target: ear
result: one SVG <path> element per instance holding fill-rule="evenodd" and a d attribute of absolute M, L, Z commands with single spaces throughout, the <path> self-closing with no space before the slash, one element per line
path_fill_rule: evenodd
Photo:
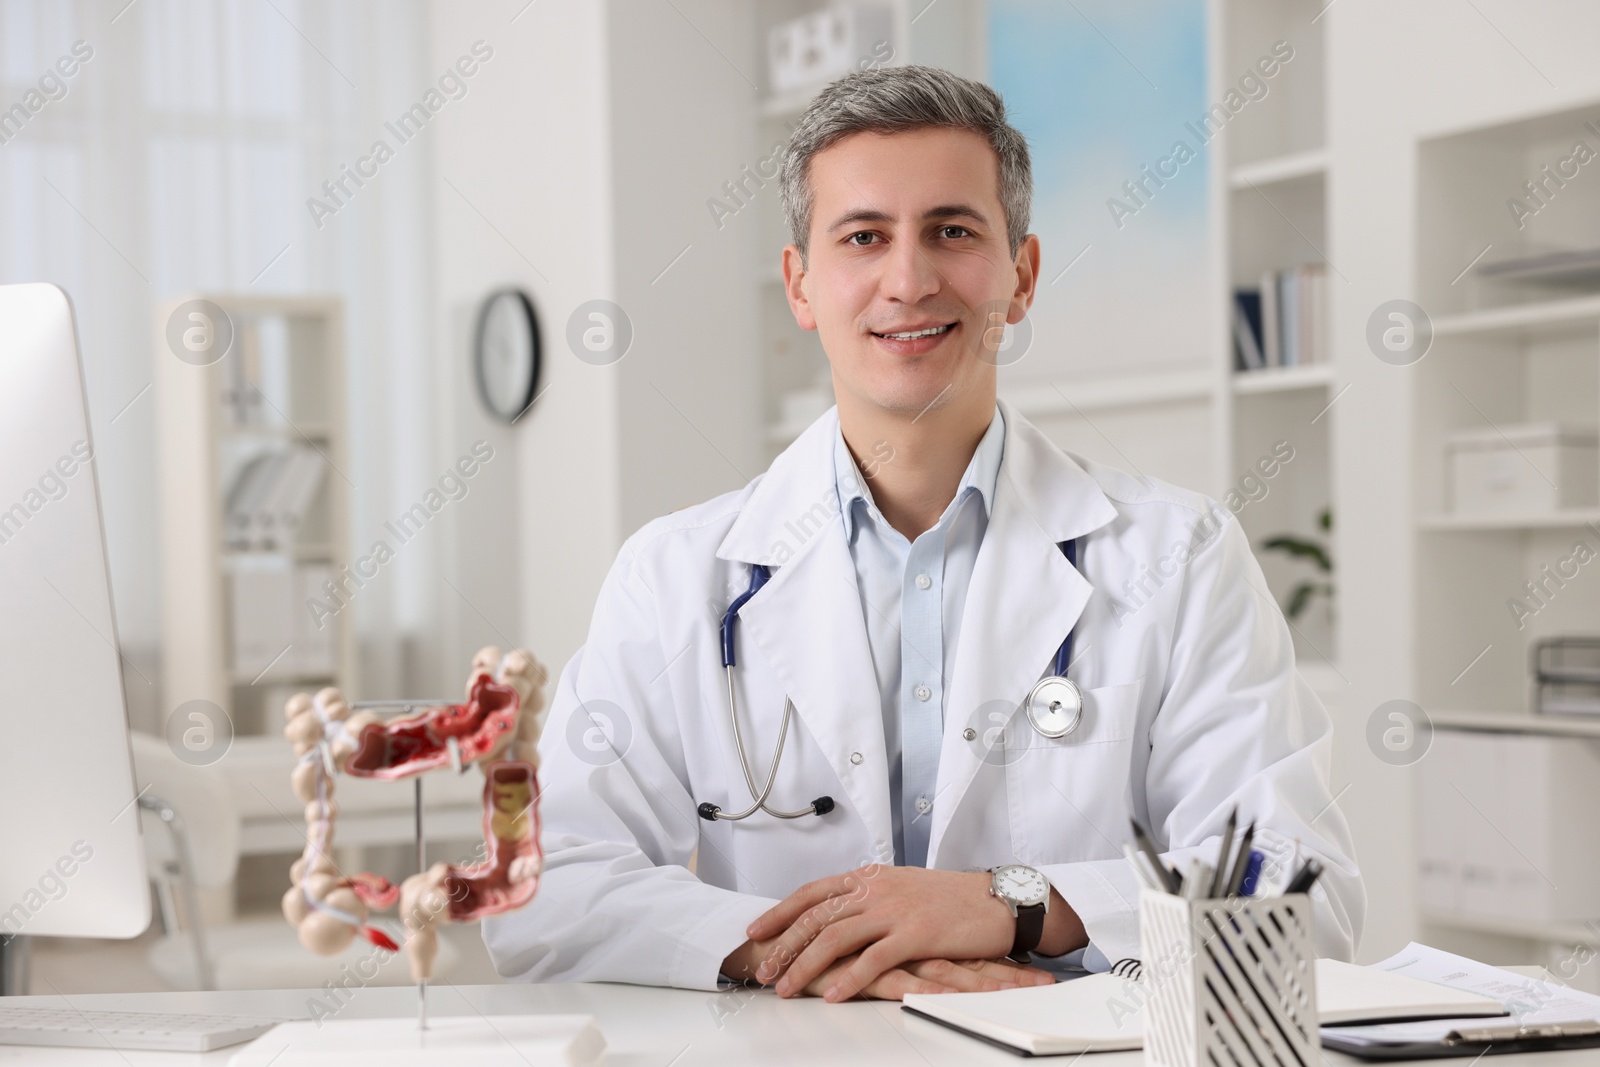
<path fill-rule="evenodd" d="M 805 290 L 805 283 L 808 273 L 802 265 L 802 260 L 798 247 L 792 243 L 784 247 L 782 266 L 786 297 L 797 323 L 803 330 L 816 331 L 817 323 Z"/>
<path fill-rule="evenodd" d="M 1007 322 L 1013 324 L 1020 322 L 1025 316 L 1034 299 L 1040 270 L 1041 248 L 1037 234 L 1027 234 L 1019 247 L 1014 266 L 1017 272 L 1017 281 L 1008 311 Z"/>

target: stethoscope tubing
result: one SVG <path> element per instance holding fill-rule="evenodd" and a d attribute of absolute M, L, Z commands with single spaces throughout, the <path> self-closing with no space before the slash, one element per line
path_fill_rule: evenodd
<path fill-rule="evenodd" d="M 734 675 L 736 656 L 734 646 L 736 625 L 740 608 L 759 591 L 770 578 L 770 569 L 763 564 L 752 564 L 750 587 L 731 603 L 723 616 L 720 629 L 721 655 L 726 677 L 728 712 L 742 773 L 754 802 L 742 812 L 727 812 L 707 801 L 696 808 L 700 817 L 709 821 L 740 821 L 760 810 L 781 819 L 791 820 L 814 814 L 820 816 L 834 809 L 832 797 L 820 797 L 806 808 L 798 811 L 783 811 L 772 808 L 767 803 L 786 744 L 787 735 L 794 710 L 791 699 L 786 695 L 780 730 L 766 779 L 761 789 L 757 790 L 746 750 L 738 717 Z M 1053 665 L 1053 678 L 1066 681 L 1073 647 L 1073 629 L 1069 630 L 1057 651 Z M 1070 566 L 1077 567 L 1077 545 L 1074 539 L 1059 544 Z M 1075 731 L 1082 716 L 1080 703 L 1078 714 L 1066 729 L 1067 734 Z"/>
<path fill-rule="evenodd" d="M 815 804 L 803 810 L 791 812 L 776 810 L 768 806 L 766 802 L 772 788 L 784 748 L 793 710 L 792 702 L 785 696 L 785 708 L 771 765 L 764 785 L 758 795 L 743 741 L 736 708 L 733 665 L 729 664 L 726 668 L 728 703 L 738 757 L 748 787 L 755 802 L 742 813 L 729 813 L 717 809 L 714 818 L 729 821 L 740 821 L 761 809 L 780 819 L 794 819 L 813 814 L 816 810 Z"/>
<path fill-rule="evenodd" d="M 1053 676 L 1065 679 L 1068 675 L 1073 645 L 1075 627 L 1069 630 L 1058 650 L 1053 665 Z M 1069 564 L 1076 569 L 1077 561 L 1077 540 L 1067 540 L 1058 546 L 1065 556 Z"/>

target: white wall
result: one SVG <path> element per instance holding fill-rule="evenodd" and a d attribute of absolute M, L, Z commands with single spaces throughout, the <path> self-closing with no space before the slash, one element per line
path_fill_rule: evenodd
<path fill-rule="evenodd" d="M 496 492 L 473 496 L 457 515 L 457 548 L 444 570 L 457 587 L 455 655 L 489 642 L 523 644 L 558 671 L 584 639 L 600 584 L 625 536 L 649 519 L 741 485 L 760 471 L 756 366 L 750 352 L 755 291 L 748 234 L 718 232 L 704 203 L 746 163 L 756 163 L 752 81 L 759 75 L 751 10 L 733 0 L 598 4 L 582 0 L 544 0 L 532 5 L 436 0 L 429 6 L 434 67 L 441 70 L 480 38 L 496 49 L 463 104 L 446 110 L 435 133 L 437 297 L 443 397 L 454 422 L 443 440 L 464 443 L 491 432 L 513 458 L 494 470 Z M 545 393 L 513 429 L 492 427 L 472 391 L 467 352 L 476 305 L 491 288 L 517 284 L 531 294 L 542 318 Z M 566 343 L 568 319 L 579 306 L 596 298 L 620 304 L 633 324 L 633 345 L 615 365 L 595 366 L 577 359 Z"/>
<path fill-rule="evenodd" d="M 604 7 L 576 0 L 545 0 L 520 12 L 515 4 L 437 0 L 429 5 L 433 66 L 441 71 L 481 39 L 495 50 L 461 107 L 448 110 L 435 133 L 435 235 L 443 397 L 455 423 L 443 436 L 459 445 L 485 435 L 499 448 L 493 493 L 480 493 L 457 515 L 457 552 L 445 569 L 455 587 L 457 656 L 485 643 L 524 645 L 555 669 L 576 649 L 601 579 L 615 550 L 619 531 L 616 462 L 615 381 L 564 352 L 564 325 L 572 306 L 610 289 L 612 220 L 606 206 L 610 173 Z M 545 355 L 541 397 L 513 430 L 493 429 L 473 391 L 469 353 L 472 317 L 485 293 L 509 285 L 528 291 L 540 316 Z"/>
<path fill-rule="evenodd" d="M 612 2 L 609 49 L 616 299 L 631 317 L 635 332 L 633 347 L 613 369 L 620 379 L 621 513 L 624 534 L 650 519 L 741 486 L 763 471 L 760 444 L 765 422 L 760 408 L 755 276 L 756 234 L 746 211 L 720 229 L 706 203 L 768 154 L 758 147 L 752 102 L 765 78 L 765 62 L 756 52 L 754 6 L 734 0 L 677 0 L 673 3 Z M 749 182 L 750 195 L 777 200 L 777 184 L 769 180 L 763 188 Z"/>

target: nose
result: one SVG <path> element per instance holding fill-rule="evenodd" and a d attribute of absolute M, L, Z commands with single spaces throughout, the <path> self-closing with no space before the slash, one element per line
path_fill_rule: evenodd
<path fill-rule="evenodd" d="M 926 297 L 937 293 L 944 282 L 929 255 L 914 241 L 901 241 L 896 243 L 882 261 L 883 273 L 880 280 L 880 291 L 885 296 L 909 305 L 915 305 Z"/>

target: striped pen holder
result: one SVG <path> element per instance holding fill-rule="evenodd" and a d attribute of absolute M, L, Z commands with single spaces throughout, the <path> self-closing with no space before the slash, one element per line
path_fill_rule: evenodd
<path fill-rule="evenodd" d="M 1242 898 L 1191 900 L 1145 888 L 1140 899 L 1145 1062 L 1154 1067 L 1210 1067 L 1227 1064 L 1303 1067 L 1320 1064 L 1311 904 L 1305 893 L 1260 899 Z"/>

